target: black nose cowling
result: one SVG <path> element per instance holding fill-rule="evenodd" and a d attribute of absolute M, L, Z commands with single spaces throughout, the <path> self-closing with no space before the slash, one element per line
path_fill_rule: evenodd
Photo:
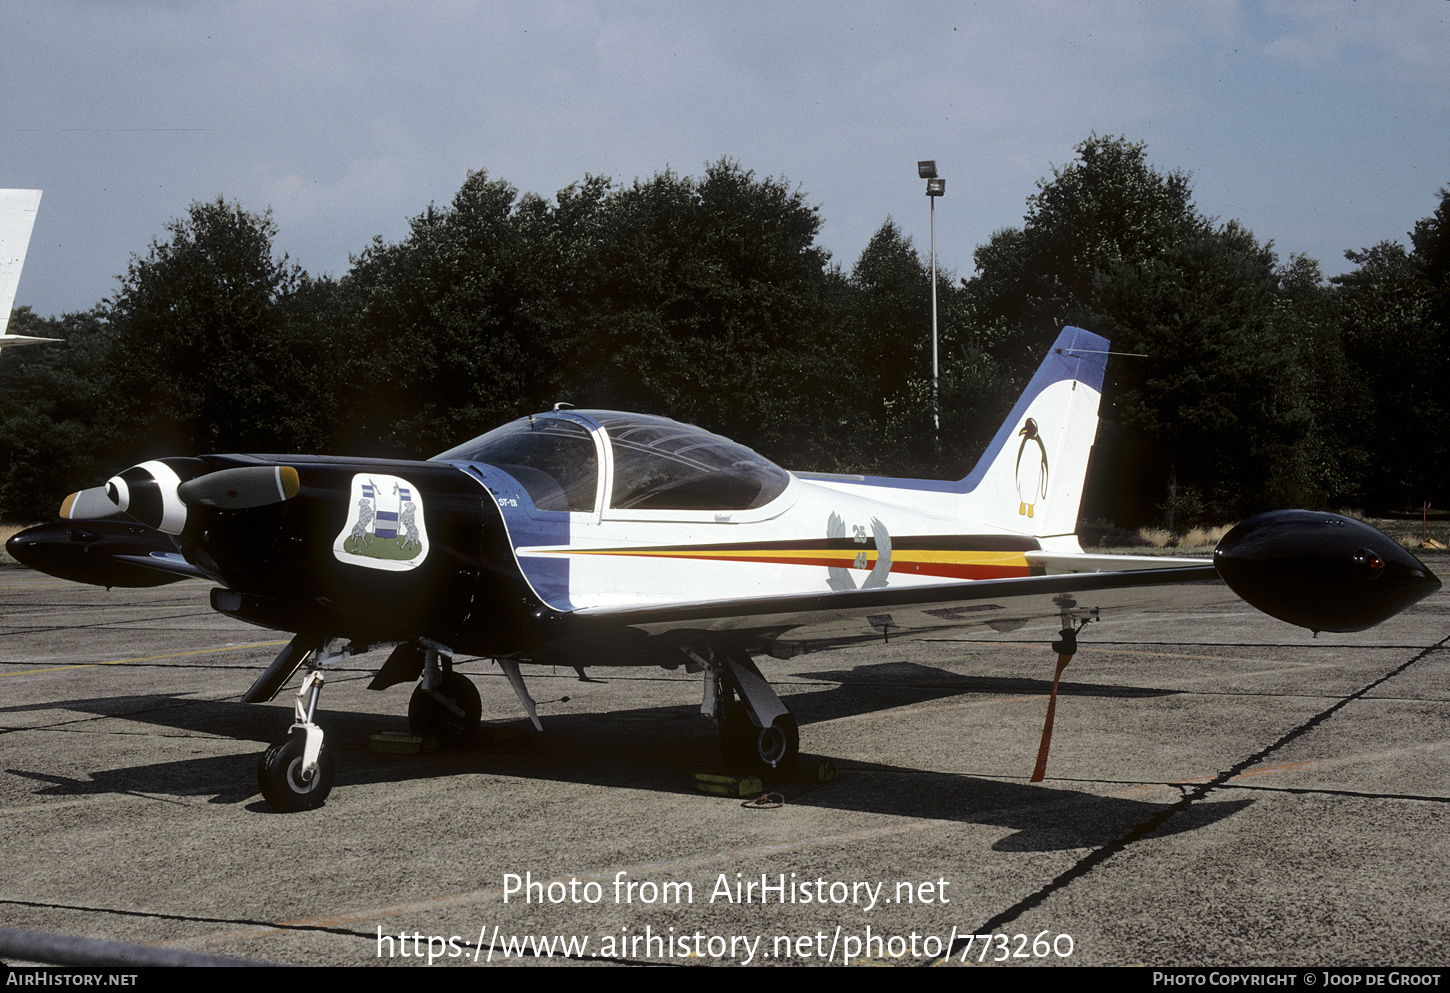
<path fill-rule="evenodd" d="M 1364 522 L 1329 513 L 1286 509 L 1259 515 L 1236 526 L 1219 542 L 1214 554 L 1215 567 L 1229 587 L 1251 605 L 1274 617 L 1309 629 L 1343 632 L 1364 630 L 1381 622 L 1441 588 L 1441 582 L 1423 563 L 1386 535 Z"/>

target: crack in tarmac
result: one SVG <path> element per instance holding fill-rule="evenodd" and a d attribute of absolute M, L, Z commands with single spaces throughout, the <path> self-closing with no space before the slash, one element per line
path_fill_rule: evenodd
<path fill-rule="evenodd" d="M 1222 788 L 1275 793 L 1283 793 L 1299 795 L 1325 795 L 1377 800 L 1401 800 L 1434 803 L 1450 803 L 1450 796 L 1415 794 L 1377 793 L 1373 792 L 1325 788 L 1252 786 L 1230 783 Z"/>
<path fill-rule="evenodd" d="M 0 899 L 0 905 L 6 905 L 44 910 L 61 910 L 113 915 L 124 917 L 262 928 L 278 931 L 300 931 L 323 932 L 347 936 L 374 938 L 373 934 L 358 931 L 354 929 L 303 923 L 280 923 L 262 920 L 215 917 L 167 913 L 156 911 L 130 910 L 99 906 L 90 906 L 11 899 Z M 169 941 L 156 944 L 169 945 L 177 942 Z"/>
<path fill-rule="evenodd" d="M 1275 741 L 1204 783 L 1186 792 L 1182 799 L 1131 830 L 1120 838 L 1092 852 L 1037 890 L 983 923 L 975 930 L 975 934 L 993 933 L 1043 903 L 1049 896 L 1087 874 L 1129 846 L 1156 831 L 1177 813 L 1183 813 L 1218 789 L 1255 789 L 1229 782 L 1277 751 L 1312 731 L 1351 703 L 1363 698 L 1376 687 L 1401 674 L 1418 662 L 1450 644 L 1450 635 L 1428 647 L 1421 649 L 1410 659 L 1310 718 Z M 944 956 L 934 962 L 949 961 L 954 954 L 968 947 L 970 938 L 958 938 Z"/>

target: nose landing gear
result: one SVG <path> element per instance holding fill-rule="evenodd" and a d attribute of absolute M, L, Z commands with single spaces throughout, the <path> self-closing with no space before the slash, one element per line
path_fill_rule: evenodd
<path fill-rule="evenodd" d="M 308 670 L 294 702 L 295 719 L 287 739 L 268 748 L 261 758 L 258 770 L 258 783 L 265 801 L 276 810 L 290 812 L 314 809 L 324 804 L 331 790 L 335 777 L 335 766 L 330 752 L 325 748 L 323 730 L 313 721 L 325 677 L 323 670 L 326 665 L 352 653 L 348 648 L 326 654 L 319 648 L 307 652 L 304 663 Z"/>

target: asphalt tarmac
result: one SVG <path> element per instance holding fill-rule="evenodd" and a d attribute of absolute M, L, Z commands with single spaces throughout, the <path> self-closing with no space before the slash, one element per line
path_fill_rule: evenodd
<path fill-rule="evenodd" d="M 377 652 L 330 671 L 319 714 L 338 764 L 337 785 L 321 810 L 281 815 L 264 807 L 256 783 L 257 757 L 287 730 L 296 680 L 269 706 L 237 702 L 283 639 L 212 613 L 204 582 L 109 592 L 0 567 L 0 926 L 297 965 L 478 967 L 488 964 L 835 964 L 958 965 L 1441 966 L 1447 964 L 1450 767 L 1450 595 L 1443 591 L 1372 632 L 1317 637 L 1258 614 L 1219 587 L 1195 588 L 1170 607 L 1090 626 L 1064 675 L 1046 780 L 1030 784 L 1055 661 L 1049 629 L 862 647 L 761 664 L 801 723 L 802 750 L 840 765 L 836 782 L 779 784 L 777 807 L 696 792 L 695 773 L 721 772 L 713 724 L 699 715 L 700 678 L 662 669 L 564 671 L 524 671 L 546 730 L 532 730 L 499 668 L 485 659 L 461 663 L 483 694 L 485 722 L 512 730 L 508 740 L 426 755 L 379 755 L 368 748 L 373 732 L 407 730 L 408 687 L 367 691 Z"/>

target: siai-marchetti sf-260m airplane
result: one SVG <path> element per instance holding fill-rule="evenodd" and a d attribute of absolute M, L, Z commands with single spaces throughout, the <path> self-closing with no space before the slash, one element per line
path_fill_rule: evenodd
<path fill-rule="evenodd" d="M 335 772 L 315 716 L 325 668 L 341 658 L 392 644 L 371 688 L 419 680 L 408 709 L 413 733 L 460 739 L 471 735 L 482 711 L 477 690 L 451 663 L 456 653 L 497 659 L 537 727 L 519 664 L 684 666 L 703 673 L 704 713 L 718 720 L 723 755 L 731 765 L 779 772 L 793 763 L 800 745 L 795 721 L 751 657 L 938 634 L 983 625 L 1004 631 L 1045 619 L 1060 622 L 1059 673 L 1085 623 L 1166 598 L 1172 584 L 1220 579 L 1267 614 L 1316 630 L 1359 630 L 1376 624 L 1439 588 L 1437 577 L 1395 542 L 1366 524 L 1323 512 L 1281 511 L 1252 518 L 1228 534 L 1208 560 L 1084 554 L 1074 533 L 1095 428 L 1109 342 L 1087 330 L 1066 328 L 970 475 L 957 482 L 793 473 L 722 437 L 661 417 L 562 408 L 516 420 L 424 462 L 235 454 L 148 461 L 64 500 L 60 521 L 23 531 L 6 544 L 15 559 L 56 576 L 104 586 L 148 586 L 192 577 L 213 581 L 212 606 L 231 617 L 296 635 L 243 698 L 267 702 L 305 665 L 290 735 L 263 755 L 258 776 L 265 800 L 281 809 L 315 808 L 327 798 Z"/>

